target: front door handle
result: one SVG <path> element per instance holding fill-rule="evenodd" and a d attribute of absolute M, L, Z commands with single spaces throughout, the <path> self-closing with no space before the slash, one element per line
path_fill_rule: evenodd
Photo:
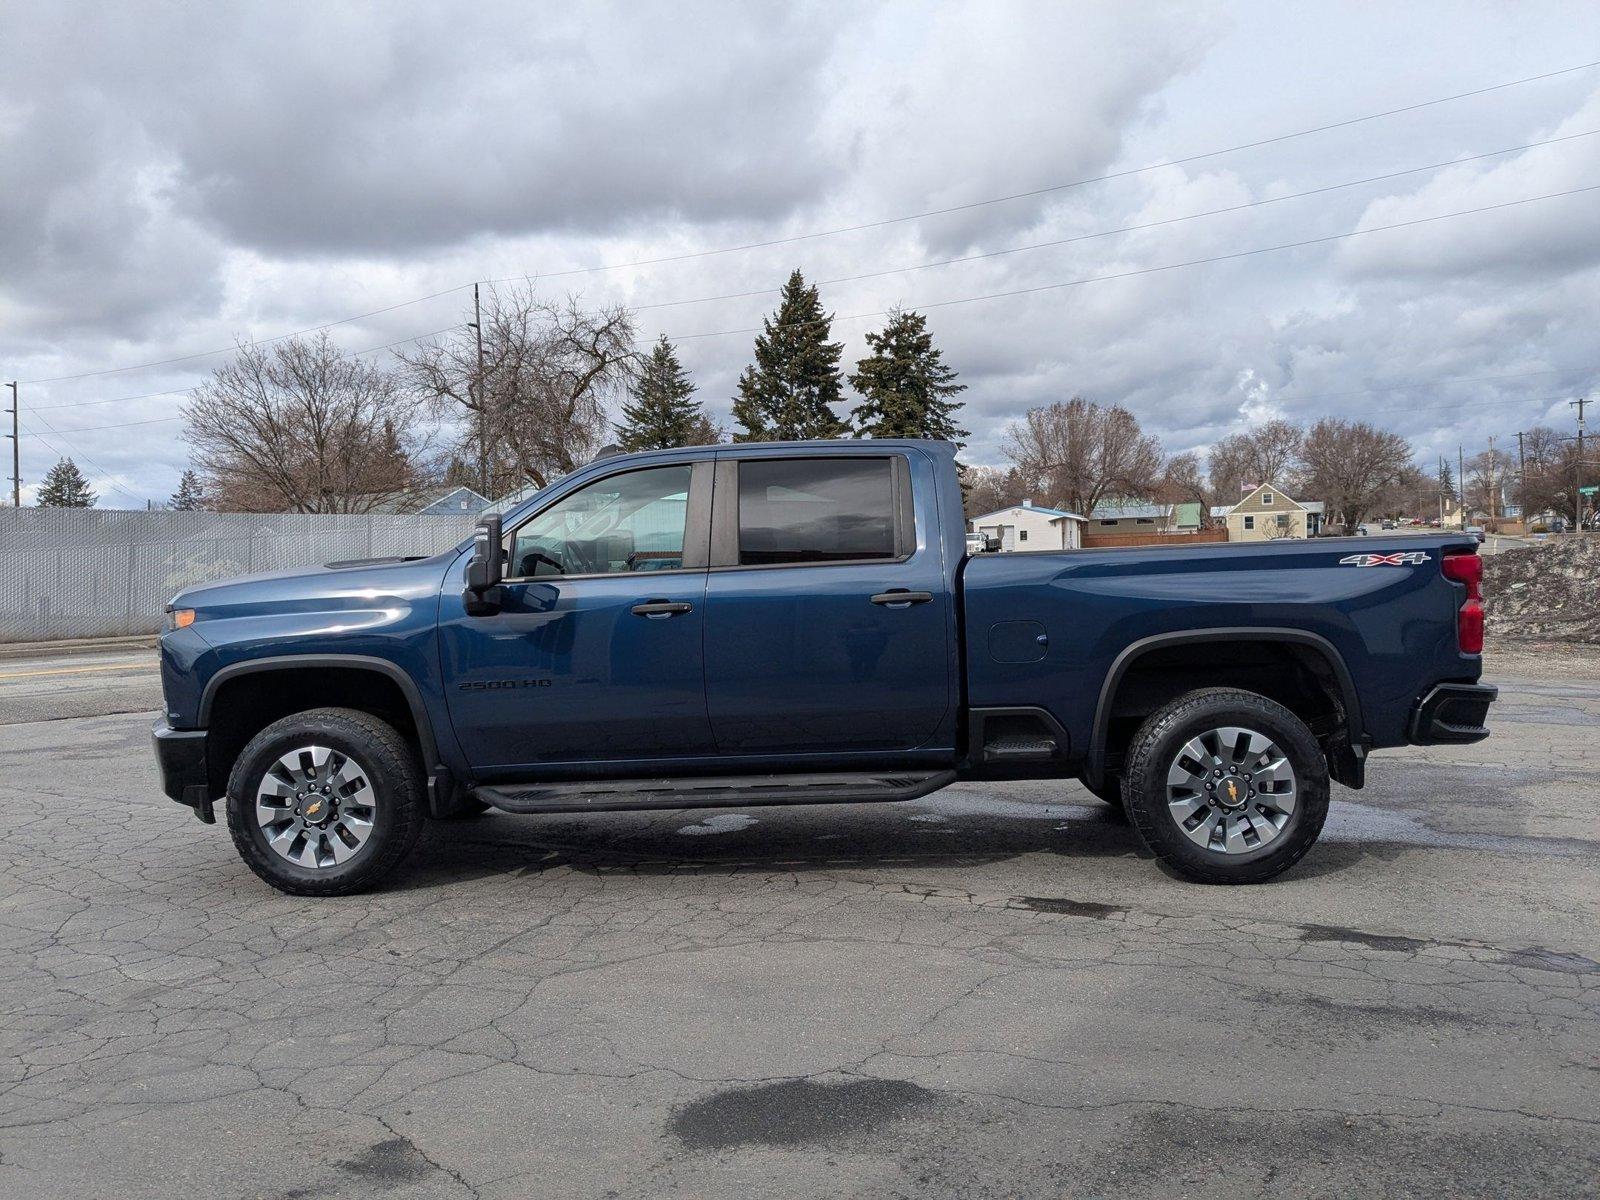
<path fill-rule="evenodd" d="M 635 615 L 653 619 L 662 619 L 691 611 L 693 606 L 687 602 L 671 602 L 660 599 L 633 605 L 630 611 Z"/>
<path fill-rule="evenodd" d="M 873 604 L 899 608 L 932 601 L 934 597 L 931 592 L 896 589 L 873 595 L 870 600 Z"/>

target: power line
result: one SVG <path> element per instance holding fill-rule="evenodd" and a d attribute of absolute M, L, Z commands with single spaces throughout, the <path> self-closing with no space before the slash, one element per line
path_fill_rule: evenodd
<path fill-rule="evenodd" d="M 815 281 L 815 287 L 825 287 L 873 279 L 904 273 L 995 258 L 1034 250 L 1058 247 L 1104 237 L 1168 226 L 1193 220 L 1247 210 L 1384 181 L 1600 134 L 1600 129 L 1584 132 L 1364 178 L 1359 180 L 1323 186 L 1292 194 L 1266 198 L 1160 220 L 1096 231 L 1064 238 L 859 274 Z M 633 311 L 642 311 L 693 304 L 778 294 L 782 288 L 767 288 L 691 299 L 629 305 Z"/>
<path fill-rule="evenodd" d="M 1066 238 L 818 281 L 815 286 L 826 287 L 1072 244 L 1099 238 L 1167 226 L 1217 215 L 1222 215 L 1332 192 L 1569 141 L 1598 135 L 1600 130 L 1592 130 L 1438 162 L 1293 193 L 1160 220 L 1096 231 Z M 53 405 L 29 405 L 31 412 L 184 395 L 191 391 L 193 386 L 121 397 L 84 400 Z M 775 294 L 781 289 L 769 288 L 752 291 L 632 305 L 634 312 Z M 365 350 L 350 352 L 354 357 L 444 333 L 448 329 Z"/>
<path fill-rule="evenodd" d="M 994 299 L 1000 299 L 1162 272 L 1336 241 L 1372 233 L 1381 232 L 1512 207 L 1537 201 L 1600 190 L 1599 184 L 1380 226 L 1175 263 L 1012 290 L 913 305 L 917 309 L 946 307 Z M 172 416 L 61 431 L 51 428 L 58 436 L 172 421 L 182 416 Z M 759 331 L 755 326 L 747 329 L 676 335 L 678 341 Z M 390 348 L 450 331 L 446 329 L 353 353 L 362 354 Z M 1460 381 L 1471 382 L 1559 373 L 1555 370 Z M 853 320 L 885 315 L 885 309 L 875 312 L 836 317 L 830 320 Z M 1321 397 L 1405 389 L 1401 386 L 1389 389 L 1353 390 L 1347 393 L 1321 393 Z M 1319 398 L 1318 394 L 1282 398 L 1297 401 Z"/>
<path fill-rule="evenodd" d="M 1425 165 L 1303 191 L 1150 222 L 1096 231 L 1065 238 L 877 271 L 817 281 L 816 286 L 826 287 L 1072 244 L 1093 239 L 1182 223 L 1187 221 L 1251 209 L 1482 160 L 1600 134 L 1600 130 L 1592 130 Z M 752 291 L 632 305 L 634 312 L 775 294 L 781 289 L 769 288 Z M 29 406 L 33 412 L 188 394 L 193 386 L 118 398 L 95 399 L 41 406 Z M 370 353 L 449 331 L 442 330 L 352 354 L 358 355 Z"/>
<path fill-rule="evenodd" d="M 51 405 L 27 405 L 29 412 L 53 411 L 68 408 L 77 408 L 110 403 L 130 402 L 139 400 L 171 396 L 188 395 L 200 384 L 192 384 L 184 387 L 130 396 L 83 400 Z M 357 357 L 386 350 L 450 332 L 458 326 L 452 326 L 377 346 L 354 351 L 342 352 L 346 357 Z"/>
<path fill-rule="evenodd" d="M 82 461 L 105 478 L 107 486 L 132 500 L 143 503 L 146 498 L 137 494 L 117 483 L 113 474 L 80 452 L 74 453 L 69 445 L 68 450 L 63 450 L 43 434 L 25 424 L 22 427 L 33 437 L 62 458 Z M 52 433 L 57 433 L 48 423 L 46 427 L 51 429 Z"/>
<path fill-rule="evenodd" d="M 185 415 L 181 413 L 175 415 L 93 426 L 53 430 L 60 436 L 73 435 L 81 433 L 93 432 L 183 420 Z"/>
<path fill-rule="evenodd" d="M 1020 296 L 1152 274 L 1344 240 L 1373 233 L 1411 227 L 1556 198 L 1600 190 L 1600 184 L 1596 184 L 1443 214 L 1274 245 L 1173 263 L 1010 290 L 937 301 L 912 303 L 905 306 L 919 311 Z M 670 335 L 676 341 L 761 332 L 767 326 Z M 833 321 L 854 320 L 885 316 L 889 309 L 824 318 Z M 774 323 L 770 329 L 785 328 Z"/>
<path fill-rule="evenodd" d="M 537 278 L 558 278 L 683 261 L 795 243 L 873 229 L 1024 199 L 1183 165 L 1357 125 L 1570 74 L 1600 66 L 1600 59 L 1577 65 L 1300 130 L 1166 160 L 1143 166 L 985 199 L 829 229 L 682 254 L 538 274 Z M 316 332 L 464 290 L 472 284 L 459 285 L 352 316 L 263 339 L 253 339 L 230 346 L 185 355 L 72 374 L 21 381 L 28 384 L 60 382 L 183 362 L 236 350 L 242 345 L 264 344 Z M 484 281 L 491 283 L 513 282 L 528 275 Z"/>
<path fill-rule="evenodd" d="M 1600 60 L 1567 68 L 1275 136 L 1132 168 L 1016 193 L 869 222 L 704 251 L 540 274 L 539 278 L 555 278 L 668 263 L 789 244 L 966 211 L 995 204 L 1047 194 L 1178 166 L 1377 120 L 1600 66 Z M 516 276 L 486 282 L 512 282 Z"/>
<path fill-rule="evenodd" d="M 269 344 L 333 328 L 460 291 L 472 285 L 462 284 L 433 293 L 405 300 L 377 309 L 291 332 L 258 339 L 252 339 L 236 342 L 232 345 L 170 358 L 53 377 L 45 377 L 22 382 L 33 384 L 69 381 L 190 361 L 219 354 L 234 352 L 243 347 Z"/>

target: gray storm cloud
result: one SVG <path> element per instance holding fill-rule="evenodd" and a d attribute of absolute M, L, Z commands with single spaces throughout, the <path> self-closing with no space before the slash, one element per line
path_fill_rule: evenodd
<path fill-rule="evenodd" d="M 1600 193 L 1179 270 L 1128 273 L 1600 183 L 1600 136 L 1318 196 L 1189 220 L 1194 214 L 1600 127 L 1600 70 L 1313 137 L 996 204 L 980 203 L 1580 63 L 1566 6 L 1382 12 L 1362 6 L 1286 14 L 1199 3 L 1144 12 L 1122 5 L 750 6 L 392 6 L 11 5 L 3 17 L 9 62 L 0 118 L 0 378 L 35 380 L 180 357 L 378 309 L 477 279 L 531 276 L 547 291 L 643 305 L 642 333 L 685 336 L 681 353 L 714 410 L 725 412 L 750 336 L 691 336 L 756 326 L 772 297 L 675 303 L 775 287 L 797 265 L 823 287 L 849 355 L 891 304 L 924 305 L 947 357 L 964 375 L 974 461 L 995 461 L 1003 425 L 1030 406 L 1078 393 L 1129 405 L 1172 451 L 1199 447 L 1263 414 L 1366 416 L 1412 437 L 1420 459 L 1564 412 L 1563 395 L 1594 383 L 1600 282 Z M 24 386 L 24 475 L 35 481 L 59 451 L 76 452 L 113 504 L 167 496 L 184 462 L 175 396 L 221 359 L 200 357 L 146 369 Z M 463 317 L 459 291 L 337 327 L 339 343 L 361 350 L 442 328 Z M 780 245 L 626 270 L 564 272 L 772 240 Z M 916 264 L 1074 238 L 1082 240 L 918 271 Z M 882 225 L 884 217 L 962 206 L 947 215 Z M 816 239 L 802 234 L 862 224 L 875 227 Z M 1010 300 L 946 303 L 1040 287 Z"/>

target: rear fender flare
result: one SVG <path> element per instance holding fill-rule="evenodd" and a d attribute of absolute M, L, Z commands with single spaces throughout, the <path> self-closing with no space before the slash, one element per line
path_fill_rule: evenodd
<path fill-rule="evenodd" d="M 1317 652 L 1328 664 L 1338 685 L 1350 742 L 1355 747 L 1363 744 L 1363 728 L 1358 696 L 1348 666 L 1337 648 L 1325 637 L 1308 631 L 1254 627 L 1217 627 L 1153 635 L 1136 640 L 1119 653 L 1110 667 L 1100 690 L 1085 768 L 1085 777 L 1093 787 L 1103 783 L 1112 704 L 1123 677 L 1138 658 L 1151 652 L 1179 645 L 1226 641 L 1233 642 L 1279 642 L 1305 646 Z"/>

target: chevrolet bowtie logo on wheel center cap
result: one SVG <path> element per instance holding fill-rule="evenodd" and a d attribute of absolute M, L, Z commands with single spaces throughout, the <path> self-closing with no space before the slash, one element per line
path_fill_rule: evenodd
<path fill-rule="evenodd" d="M 1230 807 L 1242 805 L 1245 793 L 1244 789 L 1237 780 L 1231 778 L 1224 781 L 1220 788 L 1221 798 L 1224 804 Z"/>
<path fill-rule="evenodd" d="M 320 818 L 324 813 L 326 806 L 326 801 L 320 798 L 312 801 L 305 806 L 304 814 L 307 819 L 315 820 Z"/>

